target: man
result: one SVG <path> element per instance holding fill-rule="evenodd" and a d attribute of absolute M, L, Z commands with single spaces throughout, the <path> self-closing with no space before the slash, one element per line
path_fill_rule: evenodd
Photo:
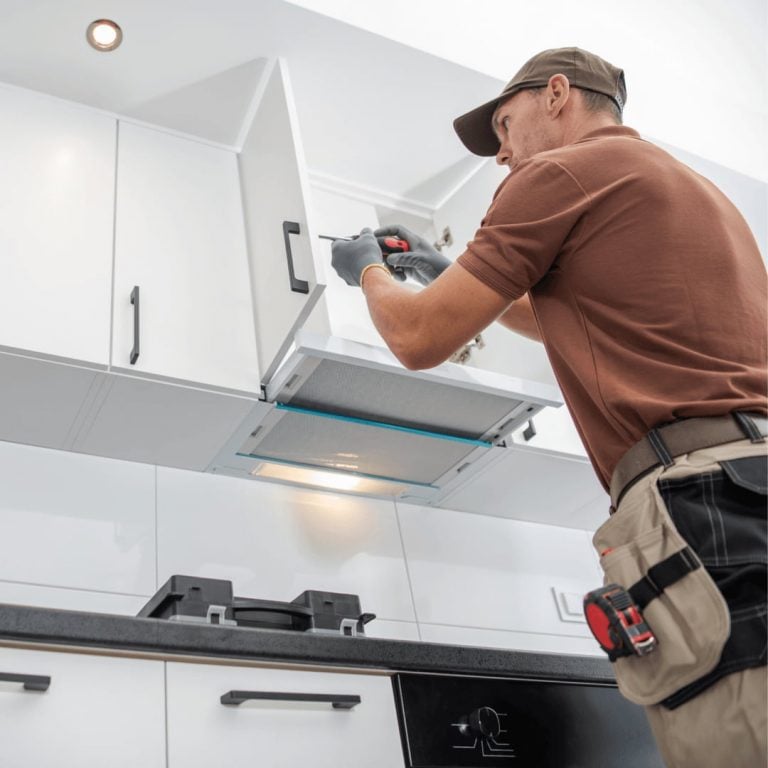
<path fill-rule="evenodd" d="M 454 265 L 403 227 L 385 228 L 333 246 L 333 266 L 349 284 L 362 286 L 375 327 L 404 366 L 414 369 L 436 366 L 495 320 L 544 344 L 568 406 L 597 474 L 612 497 L 612 516 L 594 535 L 608 582 L 621 584 L 642 611 L 659 644 L 648 654 L 619 657 L 614 665 L 621 691 L 644 706 L 668 768 L 708 767 L 749 768 L 766 764 L 766 385 L 766 274 L 753 235 L 736 209 L 713 185 L 620 123 L 626 92 L 623 72 L 591 53 L 572 48 L 544 51 L 527 62 L 497 98 L 457 119 L 453 125 L 467 149 L 510 168 L 473 240 Z M 376 237 L 395 234 L 407 240 L 411 251 L 382 258 Z M 427 287 L 417 293 L 393 280 L 390 269 L 396 265 Z"/>

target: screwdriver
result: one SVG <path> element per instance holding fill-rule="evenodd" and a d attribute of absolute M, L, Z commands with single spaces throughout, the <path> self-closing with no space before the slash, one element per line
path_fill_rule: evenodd
<path fill-rule="evenodd" d="M 402 253 L 410 250 L 410 246 L 406 240 L 390 236 L 382 238 L 377 238 L 381 250 L 384 257 L 392 253 Z M 399 280 L 406 280 L 405 270 L 401 267 L 392 267 L 387 265 L 390 270 Z M 337 237 L 324 235 L 317 236 L 322 239 L 335 240 L 351 240 L 356 239 L 358 235 L 350 237 Z M 386 257 L 384 260 L 386 265 Z"/>

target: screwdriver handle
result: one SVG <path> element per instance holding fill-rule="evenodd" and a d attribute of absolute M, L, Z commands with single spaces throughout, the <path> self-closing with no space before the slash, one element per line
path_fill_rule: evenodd
<path fill-rule="evenodd" d="M 406 240 L 394 237 L 385 237 L 380 245 L 382 252 L 386 255 L 392 253 L 398 253 L 410 250 L 409 244 Z"/>

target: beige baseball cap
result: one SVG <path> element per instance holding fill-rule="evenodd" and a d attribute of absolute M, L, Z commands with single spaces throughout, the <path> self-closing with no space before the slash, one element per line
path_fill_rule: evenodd
<path fill-rule="evenodd" d="M 482 156 L 495 156 L 500 146 L 492 127 L 492 117 L 499 104 L 521 90 L 546 86 L 551 75 L 562 74 L 568 78 L 570 85 L 603 94 L 612 99 L 622 111 L 626 100 L 626 87 L 623 71 L 596 55 L 575 47 L 544 50 L 527 61 L 507 85 L 498 97 L 457 118 L 453 124 L 458 136 L 470 152 Z"/>

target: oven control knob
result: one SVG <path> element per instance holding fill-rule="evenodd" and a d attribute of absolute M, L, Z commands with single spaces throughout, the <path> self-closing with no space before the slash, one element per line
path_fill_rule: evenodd
<path fill-rule="evenodd" d="M 481 707 L 469 714 L 467 728 L 473 735 L 485 738 L 495 738 L 500 734 L 501 728 L 499 717 L 496 711 L 489 707 Z"/>

